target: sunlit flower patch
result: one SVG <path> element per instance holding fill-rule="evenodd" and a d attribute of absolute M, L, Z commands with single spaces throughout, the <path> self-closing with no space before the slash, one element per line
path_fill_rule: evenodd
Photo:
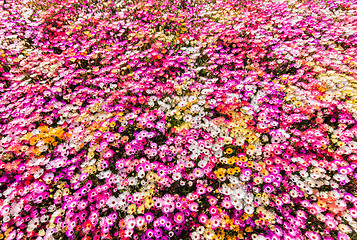
<path fill-rule="evenodd" d="M 160 239 L 229 240 L 238 239 L 261 240 L 342 240 L 357 239 L 357 8 L 355 1 L 325 1 L 285 0 L 279 1 L 247 0 L 213 1 L 209 0 L 131 1 L 103 1 L 69 0 L 61 1 L 0 1 L 0 239 L 120 239 L 149 240 Z"/>

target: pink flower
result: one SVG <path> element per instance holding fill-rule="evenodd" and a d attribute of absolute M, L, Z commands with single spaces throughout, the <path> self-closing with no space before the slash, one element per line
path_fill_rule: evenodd
<path fill-rule="evenodd" d="M 198 206 L 199 206 L 197 202 L 193 202 L 189 205 L 189 209 L 194 212 L 197 212 L 198 210 Z"/>
<path fill-rule="evenodd" d="M 114 151 L 110 149 L 111 150 L 106 151 L 104 155 L 103 153 L 103 158 L 110 158 L 114 155 Z"/>

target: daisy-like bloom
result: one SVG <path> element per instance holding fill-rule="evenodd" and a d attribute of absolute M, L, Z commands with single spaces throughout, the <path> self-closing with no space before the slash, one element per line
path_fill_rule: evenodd
<path fill-rule="evenodd" d="M 112 208 L 116 208 L 117 204 L 117 200 L 114 196 L 110 196 L 107 201 L 107 203 L 108 207 Z"/>
<path fill-rule="evenodd" d="M 209 212 L 211 215 L 215 215 L 219 213 L 218 208 L 216 206 L 213 206 L 209 207 Z"/>
<path fill-rule="evenodd" d="M 191 239 L 195 240 L 199 240 L 201 236 L 200 235 L 198 232 L 194 232 L 190 233 L 190 235 Z"/>
<path fill-rule="evenodd" d="M 149 239 L 153 238 L 155 233 L 154 234 L 154 230 L 150 229 L 147 229 L 146 231 L 146 235 Z"/>
<path fill-rule="evenodd" d="M 233 206 L 230 200 L 223 200 L 221 206 L 226 209 L 229 209 L 233 207 Z"/>
<path fill-rule="evenodd" d="M 172 174 L 172 178 L 175 182 L 176 181 L 180 180 L 182 176 L 180 172 L 176 172 Z"/>
<path fill-rule="evenodd" d="M 145 217 L 141 216 L 138 216 L 136 219 L 136 227 L 140 228 L 144 225 L 146 221 Z"/>
<path fill-rule="evenodd" d="M 352 229 L 346 225 L 344 224 L 339 224 L 338 227 L 342 232 L 348 234 L 352 232 Z"/>
<path fill-rule="evenodd" d="M 163 233 L 163 230 L 160 228 L 154 228 L 154 234 L 155 238 L 161 238 Z"/>
<path fill-rule="evenodd" d="M 244 207 L 244 212 L 248 214 L 253 214 L 254 210 L 254 206 L 250 205 L 248 205 Z"/>
<path fill-rule="evenodd" d="M 126 228 L 129 229 L 134 229 L 137 223 L 136 219 L 135 218 L 131 218 L 127 220 L 126 223 Z"/>
<path fill-rule="evenodd" d="M 216 198 L 213 196 L 208 196 L 208 198 L 209 204 L 213 206 L 217 204 L 217 198 Z"/>
<path fill-rule="evenodd" d="M 154 214 L 150 212 L 148 212 L 144 214 L 145 220 L 147 223 L 151 223 L 154 219 Z"/>
<path fill-rule="evenodd" d="M 314 240 L 320 240 L 321 238 L 320 234 L 319 234 L 316 232 L 310 231 L 305 234 L 309 239 Z"/>
<path fill-rule="evenodd" d="M 198 210 L 199 205 L 198 204 L 197 202 L 193 202 L 189 205 L 189 209 L 194 212 L 197 212 Z"/>
<path fill-rule="evenodd" d="M 197 194 L 200 195 L 207 193 L 206 192 L 206 188 L 202 185 L 197 185 Z"/>
<path fill-rule="evenodd" d="M 193 173 L 196 179 L 197 178 L 202 178 L 204 175 L 204 173 L 202 169 L 200 168 L 195 168 L 193 171 Z"/>
<path fill-rule="evenodd" d="M 158 222 L 159 226 L 164 227 L 167 221 L 168 221 L 167 217 L 163 216 L 161 216 L 158 220 Z"/>
<path fill-rule="evenodd" d="M 183 213 L 181 212 L 179 212 L 174 215 L 174 219 L 175 223 L 179 225 L 185 222 L 185 217 Z"/>
<path fill-rule="evenodd" d="M 103 158 L 110 158 L 114 155 L 114 151 L 110 149 L 111 150 L 106 151 L 103 155 Z"/>
<path fill-rule="evenodd" d="M 212 223 L 212 229 L 215 229 L 219 227 L 221 223 L 221 217 L 217 215 L 218 216 L 214 216 L 210 218 L 210 222 Z"/>
<path fill-rule="evenodd" d="M 167 214 L 171 212 L 172 212 L 172 208 L 168 205 L 164 205 L 162 208 L 162 212 L 165 214 Z"/>
<path fill-rule="evenodd" d="M 337 238 L 339 240 L 349 240 L 350 238 L 347 234 L 339 232 Z"/>
<path fill-rule="evenodd" d="M 198 218 L 199 222 L 203 224 L 205 224 L 207 222 L 208 218 L 208 216 L 206 215 L 207 214 L 201 213 Z"/>
<path fill-rule="evenodd" d="M 54 177 L 54 174 L 52 173 L 47 173 L 43 176 L 43 180 L 46 182 L 48 181 L 52 181 Z"/>
<path fill-rule="evenodd" d="M 123 232 L 125 233 L 124 236 L 124 237 L 129 238 L 133 235 L 134 231 L 133 229 L 127 229 Z"/>
<path fill-rule="evenodd" d="M 154 201 L 154 206 L 159 209 L 162 208 L 163 204 L 163 202 L 161 198 L 155 198 Z"/>

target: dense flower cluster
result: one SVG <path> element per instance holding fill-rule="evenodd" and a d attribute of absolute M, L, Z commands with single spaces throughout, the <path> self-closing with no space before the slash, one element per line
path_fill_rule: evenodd
<path fill-rule="evenodd" d="M 357 221 L 357 2 L 348 0 L 329 1 L 199 0 L 150 0 L 126 1 L 78 0 L 34 1 L 7 0 L 0 3 L 0 239 L 139 239 L 146 240 L 184 239 L 325 240 L 347 240 L 356 237 Z"/>

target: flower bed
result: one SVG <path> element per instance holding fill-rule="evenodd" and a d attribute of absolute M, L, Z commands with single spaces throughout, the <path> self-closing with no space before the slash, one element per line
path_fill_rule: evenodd
<path fill-rule="evenodd" d="M 357 168 L 357 4 L 352 1 L 288 1 L 238 0 L 220 1 L 202 0 L 180 1 L 96 1 L 78 0 L 52 1 L 12 1 L 0 1 L 0 164 L 0 239 L 206 239 L 244 239 L 267 240 L 290 239 L 333 240 L 356 239 L 357 197 L 356 190 Z"/>

